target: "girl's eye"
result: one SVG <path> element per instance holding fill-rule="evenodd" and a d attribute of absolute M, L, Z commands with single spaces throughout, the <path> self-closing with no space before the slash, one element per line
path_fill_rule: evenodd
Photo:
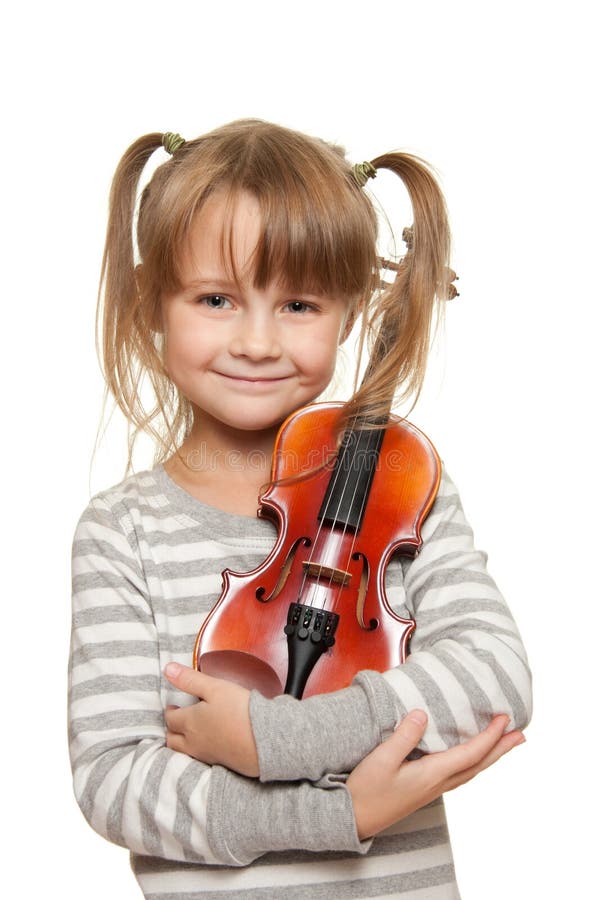
<path fill-rule="evenodd" d="M 227 298 L 218 294 L 210 295 L 199 298 L 198 302 L 208 307 L 209 308 L 218 310 L 228 308 L 231 304 Z"/>
<path fill-rule="evenodd" d="M 288 302 L 287 306 L 290 311 L 294 313 L 304 313 L 312 310 L 313 308 L 311 305 L 303 301 L 297 300 Z"/>

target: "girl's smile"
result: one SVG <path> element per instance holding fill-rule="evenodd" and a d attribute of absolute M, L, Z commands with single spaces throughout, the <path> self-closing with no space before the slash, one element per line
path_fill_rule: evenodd
<path fill-rule="evenodd" d="M 344 299 L 298 293 L 275 281 L 260 289 L 253 284 L 253 254 L 261 233 L 260 206 L 250 194 L 240 193 L 232 210 L 222 193 L 217 193 L 206 202 L 196 219 L 181 258 L 181 289 L 163 299 L 163 325 L 165 337 L 165 365 L 171 379 L 194 407 L 196 437 L 202 432 L 202 422 L 222 423 L 227 429 L 261 432 L 276 429 L 291 412 L 313 401 L 328 386 L 334 371 L 338 345 L 345 334 L 348 305 Z M 231 235 L 231 264 L 223 256 L 223 235 Z"/>
<path fill-rule="evenodd" d="M 257 377 L 237 375 L 222 373 L 216 373 L 236 384 L 236 386 L 241 387 L 248 386 L 249 389 L 258 388 L 262 386 L 268 387 L 272 385 L 276 385 L 284 380 L 288 376 L 274 377 Z"/>

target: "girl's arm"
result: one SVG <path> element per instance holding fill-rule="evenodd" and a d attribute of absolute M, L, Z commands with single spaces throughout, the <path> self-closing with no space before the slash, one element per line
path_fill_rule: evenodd
<path fill-rule="evenodd" d="M 395 723 L 414 707 L 425 710 L 429 723 L 419 748 L 428 754 L 454 746 L 482 731 L 495 714 L 508 715 L 507 730 L 525 728 L 531 716 L 531 677 L 523 644 L 509 609 L 487 571 L 485 555 L 474 548 L 472 532 L 465 519 L 455 486 L 444 472 L 436 502 L 423 527 L 423 545 L 419 555 L 395 573 L 400 583 L 389 591 L 392 604 L 405 604 L 404 614 L 415 618 L 417 625 L 406 664 L 382 674 L 370 671 L 359 673 L 352 686 L 342 691 L 298 701 L 286 696 L 268 700 L 253 692 L 250 701 L 251 724 L 258 754 L 261 780 L 317 778 L 326 772 L 348 771 L 392 732 Z"/>
<path fill-rule="evenodd" d="M 414 710 L 409 713 L 392 736 L 370 753 L 349 775 L 347 785 L 359 838 L 367 839 L 433 801 L 442 794 L 463 784 L 488 767 L 525 738 L 518 733 L 501 735 L 506 722 L 505 717 L 496 717 L 484 731 L 460 746 L 408 762 L 407 757 L 424 733 L 426 717 L 422 711 Z M 266 784 L 228 772 L 226 778 L 245 785 L 240 804 L 224 822 L 225 827 L 221 835 L 225 848 L 233 841 L 240 855 L 244 854 L 248 842 L 253 853 L 264 831 L 264 816 L 270 814 L 269 805 L 274 802 L 282 827 L 275 849 L 283 849 L 291 834 L 303 822 L 306 808 L 311 809 L 311 783 L 305 782 L 297 783 L 301 793 L 294 795 L 288 784 Z M 329 848 L 337 838 L 324 827 L 321 836 L 321 849 Z M 329 776 L 322 780 L 323 786 L 335 784 L 336 778 Z M 248 831 L 249 821 L 257 825 Z M 269 843 L 263 850 L 274 849 Z M 370 845 L 362 843 L 361 850 Z"/>
<path fill-rule="evenodd" d="M 161 678 L 157 631 L 147 585 L 158 573 L 143 570 L 135 534 L 126 510 L 116 514 L 103 499 L 95 498 L 81 518 L 76 531 L 73 548 L 73 624 L 70 664 L 69 726 L 71 756 L 76 797 L 90 825 L 109 840 L 138 853 L 176 860 L 228 865 L 245 865 L 269 849 L 330 849 L 363 852 L 369 848 L 357 838 L 351 797 L 343 782 L 329 777 L 318 784 L 264 785 L 236 775 L 219 766 L 211 767 L 167 747 L 164 708 L 167 685 Z"/>

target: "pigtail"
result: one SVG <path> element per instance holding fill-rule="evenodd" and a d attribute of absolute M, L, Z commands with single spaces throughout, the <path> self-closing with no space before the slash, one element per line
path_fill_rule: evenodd
<path fill-rule="evenodd" d="M 144 314 L 144 306 L 140 301 L 136 273 L 134 229 L 139 179 L 149 158 L 162 143 L 163 134 L 153 133 L 140 138 L 132 144 L 121 159 L 114 176 L 110 193 L 108 225 L 101 272 L 99 299 L 96 318 L 96 347 L 107 388 L 130 424 L 127 471 L 131 465 L 134 441 L 139 431 L 146 429 L 157 410 L 146 413 L 140 399 L 140 385 L 145 372 L 157 372 L 160 366 L 153 338 L 152 325 Z"/>
<path fill-rule="evenodd" d="M 240 192 L 248 191 L 258 200 L 262 217 L 262 234 L 256 250 L 254 281 L 260 287 L 275 278 L 300 290 L 347 299 L 351 315 L 360 309 L 364 320 L 360 347 L 371 352 L 365 378 L 344 409 L 342 428 L 386 422 L 395 397 L 418 396 L 424 374 L 436 297 L 442 298 L 449 241 L 445 203 L 435 179 L 423 161 L 402 153 L 390 153 L 351 168 L 340 150 L 289 129 L 256 120 L 241 120 L 188 142 L 176 134 L 149 133 L 132 144 L 119 164 L 113 180 L 96 325 L 97 348 L 106 385 L 128 422 L 128 472 L 132 467 L 133 446 L 141 431 L 155 442 L 155 464 L 164 461 L 193 430 L 194 408 L 165 371 L 161 300 L 179 288 L 179 257 L 195 218 L 207 197 L 222 187 L 234 198 Z M 406 186 L 413 208 L 412 246 L 397 267 L 395 281 L 378 289 L 377 215 L 362 185 L 382 168 L 395 172 Z M 162 145 L 173 158 L 157 167 L 137 202 L 143 170 L 154 151 Z"/>
<path fill-rule="evenodd" d="M 413 156 L 401 153 L 388 153 L 371 161 L 374 170 L 389 169 L 401 178 L 408 192 L 413 210 L 413 226 L 405 234 L 408 250 L 400 264 L 394 267 L 397 271 L 393 283 L 382 286 L 373 296 L 364 313 L 359 347 L 361 355 L 367 344 L 369 361 L 362 383 L 346 406 L 344 413 L 345 425 L 359 414 L 361 422 L 376 424 L 385 419 L 394 400 L 404 400 L 411 395 L 416 401 L 423 383 L 436 301 L 447 297 L 448 263 L 450 236 L 445 201 L 435 178 L 424 162 Z"/>

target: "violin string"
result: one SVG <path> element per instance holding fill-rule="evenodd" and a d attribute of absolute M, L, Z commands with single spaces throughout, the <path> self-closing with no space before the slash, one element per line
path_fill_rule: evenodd
<path fill-rule="evenodd" d="M 326 518 L 331 518 L 329 506 L 332 500 L 329 499 L 323 511 L 311 549 L 308 560 L 308 566 L 313 562 L 315 550 L 324 527 L 324 522 Z M 315 605 L 320 583 L 320 575 L 317 575 L 309 593 L 308 601 L 308 605 Z M 335 525 L 339 520 L 340 509 L 344 494 L 345 486 L 340 495 L 337 508 L 333 516 L 333 526 L 327 526 L 332 530 Z M 338 481 L 343 475 L 341 464 L 337 466 L 333 479 L 331 494 L 338 485 Z M 344 432 L 344 436 L 349 433 L 355 432 L 358 419 L 358 413 L 355 413 L 350 427 Z M 305 570 L 300 589 L 300 596 L 303 594 L 308 576 L 308 568 Z M 331 589 L 333 581 L 333 572 L 330 576 L 328 589 Z M 338 459 L 343 451 L 343 447 L 337 454 Z M 323 564 L 320 564 L 319 573 L 323 571 Z M 342 539 L 345 534 L 346 526 L 344 522 L 344 530 L 342 535 Z M 323 609 L 325 600 L 320 605 Z M 330 484 L 327 485 L 329 490 Z"/>
<path fill-rule="evenodd" d="M 339 520 L 340 510 L 348 481 L 348 476 L 346 472 L 346 484 L 344 484 L 339 496 L 337 507 L 332 517 L 330 511 L 331 497 L 326 503 L 316 536 L 320 537 L 324 524 L 325 518 L 332 518 L 332 524 L 328 526 L 329 530 L 333 532 Z M 337 467 L 333 481 L 331 495 L 338 486 L 338 481 L 344 477 L 343 464 L 343 459 Z M 323 570 L 322 563 L 319 568 L 319 577 L 316 578 L 312 589 L 313 598 L 318 595 L 318 589 L 320 582 L 320 574 Z M 353 434 L 356 430 L 356 424 L 358 421 L 358 413 L 355 414 L 350 427 L 344 433 L 344 439 L 348 433 Z M 331 590 L 333 582 L 333 571 L 329 577 L 329 583 L 326 589 Z M 338 454 L 338 460 L 341 454 L 345 454 L 345 447 Z M 344 522 L 344 530 L 342 536 L 342 541 L 345 534 L 346 524 Z M 325 605 L 324 598 L 321 602 L 321 610 Z M 311 606 L 315 601 L 311 597 Z"/>
<path fill-rule="evenodd" d="M 352 496 L 350 503 L 350 509 L 354 505 L 360 481 L 360 468 L 367 469 L 372 452 L 378 453 L 376 449 L 379 433 L 378 429 L 374 429 L 369 432 L 366 448 L 358 446 L 358 437 L 352 454 L 344 457 L 348 467 L 345 473 L 341 473 L 342 464 L 335 475 L 334 486 L 340 476 L 346 475 L 346 481 L 343 487 L 333 519 L 333 527 L 340 522 L 339 516 L 341 503 L 347 497 L 346 488 L 351 482 L 351 472 L 356 471 Z M 351 544 L 343 570 L 347 571 L 355 549 L 358 538 L 358 528 L 353 533 Z M 339 585 L 331 606 L 331 611 L 338 607 L 344 586 L 343 580 Z M 358 519 L 360 523 L 370 491 L 367 490 L 362 497 Z M 347 532 L 350 527 L 347 521 L 343 519 L 343 527 L 341 532 L 340 541 L 342 545 Z M 350 432 L 356 434 L 357 430 L 358 415 L 355 415 Z M 332 569 L 329 579 L 328 590 L 332 591 L 334 583 L 334 574 Z M 313 587 L 313 597 L 317 595 L 318 577 Z M 326 506 L 323 518 L 330 512 Z M 318 534 L 322 528 L 320 524 Z"/>
<path fill-rule="evenodd" d="M 379 430 L 373 429 L 369 434 L 367 447 L 364 456 L 364 464 L 359 454 L 359 463 L 368 469 L 371 452 L 376 454 L 376 464 L 378 464 L 380 456 L 376 449 L 379 434 Z M 358 529 L 355 529 L 353 535 L 346 562 L 346 570 L 348 569 L 351 560 L 354 554 L 358 538 Z M 370 490 L 370 484 L 369 489 L 364 492 L 362 496 L 358 520 L 361 523 Z M 341 598 L 343 587 L 341 583 L 333 604 L 333 610 L 337 607 Z M 351 506 L 354 504 L 359 486 L 359 480 L 357 477 L 355 480 Z"/>
<path fill-rule="evenodd" d="M 299 590 L 298 600 L 300 601 L 305 590 L 308 577 L 309 568 L 313 561 L 315 552 L 323 527 L 323 521 L 326 515 L 323 515 L 318 524 L 316 533 L 312 542 L 306 566 Z M 313 599 L 316 594 L 316 586 L 318 583 L 318 577 L 316 581 L 311 587 L 311 596 L 304 599 L 309 601 L 308 605 L 313 605 Z M 335 485 L 339 476 L 339 469 L 336 469 L 333 485 Z M 324 512 L 328 511 L 326 507 Z M 322 570 L 322 566 L 319 568 Z"/>
<path fill-rule="evenodd" d="M 377 364 L 385 354 L 385 318 L 378 331 L 376 344 L 371 354 L 366 371 L 362 380 L 362 385 L 367 383 L 370 375 L 375 369 Z M 328 516 L 328 506 L 331 500 L 328 500 L 319 524 L 309 556 L 308 565 L 312 563 L 316 547 L 324 525 L 324 521 Z M 354 414 L 351 426 L 346 428 L 344 435 L 357 432 L 356 426 L 361 414 L 358 410 Z M 347 486 L 343 487 L 333 521 L 333 525 L 330 529 L 332 533 L 338 521 L 341 503 Z M 351 543 L 351 548 L 345 568 L 346 572 L 355 549 L 358 536 L 358 527 L 354 532 L 354 536 Z M 358 520 L 359 526 L 363 515 L 365 506 L 370 492 L 371 482 L 363 497 L 362 496 L 360 514 Z M 344 584 L 343 577 L 334 601 L 334 608 L 338 604 Z M 316 596 L 321 578 L 317 576 L 312 586 L 312 596 Z M 375 451 L 377 455 L 377 464 L 379 461 L 379 455 L 376 449 L 376 445 L 380 429 L 371 429 L 375 439 Z M 330 497 L 339 479 L 341 465 L 336 470 Z M 308 575 L 308 567 L 301 582 L 300 597 L 303 593 Z M 342 545 L 349 524 L 344 520 L 341 539 Z M 360 479 L 356 477 L 354 485 L 354 491 L 352 499 L 352 503 L 354 502 Z M 367 457 L 370 453 L 372 437 L 370 433 L 367 442 Z M 329 580 L 329 590 L 331 590 L 334 578 L 333 566 Z M 356 445 L 353 452 L 352 466 L 356 453 Z M 346 486 L 351 478 L 347 474 Z M 323 566 L 321 563 L 320 569 L 322 573 Z M 309 605 L 313 604 L 312 597 Z M 330 486 L 328 483 L 328 492 Z"/>
<path fill-rule="evenodd" d="M 381 428 L 368 429 L 367 447 L 358 447 L 358 437 L 353 457 L 352 463 L 354 467 L 357 451 L 358 453 L 358 466 L 362 465 L 368 470 L 371 453 L 375 453 L 375 465 L 379 464 L 380 455 L 377 446 L 381 432 Z M 354 531 L 344 570 L 348 572 L 358 539 L 358 533 L 371 488 L 373 478 L 371 478 L 366 489 L 363 493 L 356 527 Z M 370 373 L 375 367 L 378 355 L 381 355 L 381 348 L 375 347 L 371 355 L 367 369 L 363 378 L 362 384 L 367 383 Z M 344 586 L 343 580 L 339 585 L 332 607 L 333 611 L 339 604 Z M 354 506 L 357 492 L 359 488 L 360 480 L 357 473 L 354 483 L 353 493 L 350 508 Z M 360 414 L 357 410 L 353 422 L 353 430 L 354 430 Z M 345 537 L 348 523 L 344 522 L 343 536 Z M 378 332 L 378 339 L 382 337 L 383 325 Z M 349 475 L 346 484 L 350 481 Z"/>
<path fill-rule="evenodd" d="M 354 449 L 351 455 L 344 455 L 340 465 L 340 469 L 336 473 L 336 481 L 345 475 L 345 481 L 340 493 L 336 511 L 332 518 L 333 520 L 330 526 L 330 531 L 335 534 L 335 527 L 340 523 L 340 509 L 346 495 L 346 488 L 350 481 L 350 473 L 354 465 L 355 454 L 356 450 Z M 344 520 L 340 536 L 339 529 L 337 533 L 340 542 L 343 546 L 344 539 L 349 526 L 346 520 Z M 339 586 L 337 594 L 334 598 L 331 610 L 332 611 L 337 607 L 343 584 Z M 334 580 L 333 567 L 332 569 L 327 587 L 327 590 L 331 592 L 333 588 Z M 358 415 L 355 415 L 353 422 L 353 427 L 348 430 L 351 434 L 357 434 L 355 426 L 358 420 Z M 346 463 L 348 467 L 344 473 L 343 467 Z M 324 513 L 327 514 L 327 505 Z"/>

